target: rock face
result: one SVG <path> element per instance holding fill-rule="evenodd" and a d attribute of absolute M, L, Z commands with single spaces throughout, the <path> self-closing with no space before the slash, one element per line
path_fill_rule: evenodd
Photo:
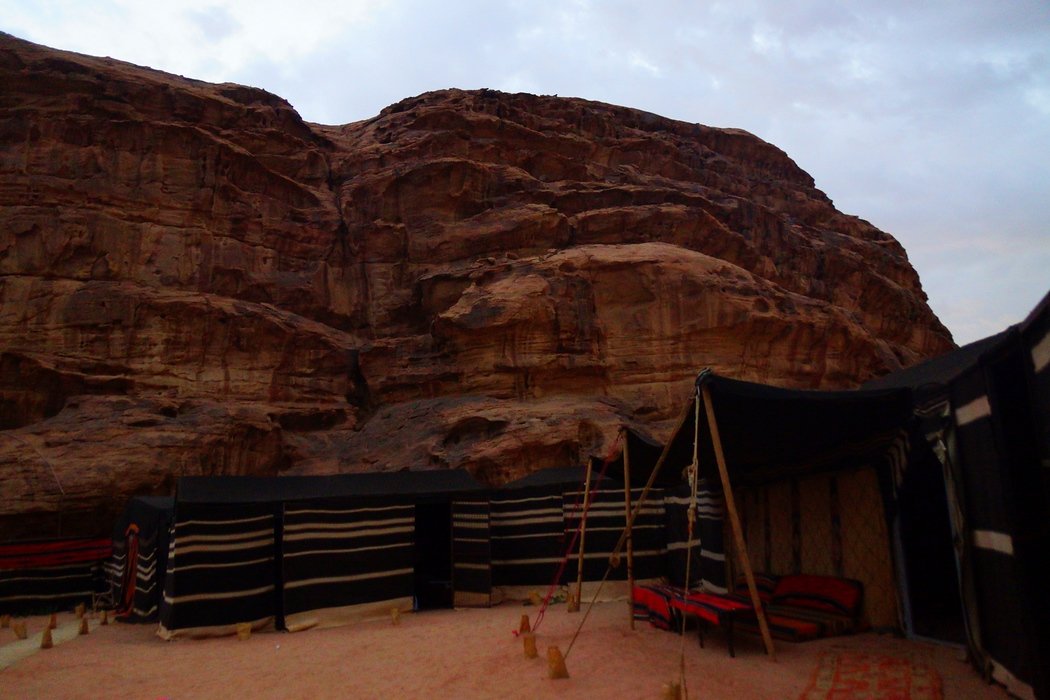
<path fill-rule="evenodd" d="M 648 113 L 576 99 L 449 89 L 405 100 L 367 121 L 341 126 L 306 124 L 286 101 L 258 89 L 189 80 L 115 61 L 56 51 L 0 34 L 0 493 L 0 539 L 102 532 L 131 493 L 169 493 L 177 475 L 334 473 L 342 471 L 466 467 L 489 484 L 607 450 L 619 426 L 628 424 L 663 436 L 697 371 L 706 365 L 730 376 L 793 387 L 842 388 L 951 348 L 951 337 L 929 309 L 916 274 L 896 240 L 859 218 L 843 215 L 785 153 L 746 132 L 672 121 Z"/>

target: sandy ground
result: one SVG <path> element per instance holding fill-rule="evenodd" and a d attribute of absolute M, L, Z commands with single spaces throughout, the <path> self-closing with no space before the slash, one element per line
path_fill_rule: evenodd
<path fill-rule="evenodd" d="M 521 641 L 514 636 L 521 614 L 536 609 L 508 603 L 491 609 L 438 611 L 405 615 L 397 627 L 386 621 L 297 633 L 257 633 L 245 642 L 232 638 L 164 642 L 154 635 L 154 625 L 109 625 L 29 656 L 0 671 L 0 698 L 125 698 L 129 699 L 266 698 L 660 698 L 662 684 L 677 677 L 680 637 L 640 623 L 630 632 L 626 601 L 597 604 L 566 661 L 571 679 L 548 680 L 545 654 L 547 645 L 559 645 L 564 652 L 580 618 L 560 605 L 551 608 L 537 633 L 540 659 L 524 659 Z M 943 681 L 946 698 L 1007 698 L 1002 688 L 985 684 L 962 660 L 959 649 L 868 634 L 796 644 L 777 642 L 778 661 L 766 659 L 759 638 L 738 634 L 736 659 L 730 659 L 720 630 L 705 636 L 706 649 L 699 648 L 694 632 L 685 637 L 687 679 L 691 698 L 794 698 L 804 691 L 822 653 L 844 651 L 870 652 L 918 660 L 937 669 Z M 45 618 L 29 618 L 29 634 L 41 631 Z M 0 646 L 15 641 L 11 629 L 0 629 Z M 59 625 L 74 623 L 72 614 L 60 616 Z"/>

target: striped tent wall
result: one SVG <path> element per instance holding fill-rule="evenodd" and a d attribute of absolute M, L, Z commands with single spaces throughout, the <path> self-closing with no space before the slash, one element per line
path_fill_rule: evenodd
<path fill-rule="evenodd" d="M 702 586 L 707 590 L 719 593 L 726 593 L 725 549 L 723 539 L 723 513 L 721 491 L 713 489 L 704 478 L 698 488 L 697 508 L 698 512 L 692 540 L 688 536 L 688 511 L 691 500 L 691 490 L 687 484 L 664 490 L 664 526 L 667 552 L 666 561 L 666 576 L 674 586 L 684 587 L 687 564 L 687 557 L 692 556 L 689 565 L 689 587 L 694 588 Z"/>
<path fill-rule="evenodd" d="M 290 630 L 338 625 L 372 616 L 388 615 L 391 608 L 412 609 L 415 507 L 410 503 L 369 504 L 318 500 L 285 504 L 282 541 L 283 603 L 285 625 Z"/>
<path fill-rule="evenodd" d="M 491 550 L 490 504 L 487 500 L 473 499 L 469 500 L 454 500 L 451 505 L 453 535 L 452 548 L 454 606 L 488 606 L 491 601 L 492 575 Z"/>
<path fill-rule="evenodd" d="M 256 629 L 273 624 L 276 612 L 275 528 L 277 524 L 272 504 L 258 504 L 212 506 L 180 502 L 177 507 L 171 538 L 159 634 L 167 639 L 179 636 L 208 636 L 234 633 L 238 623 L 249 623 Z"/>
<path fill-rule="evenodd" d="M 114 528 L 113 537 L 114 555 L 106 565 L 107 591 L 105 604 L 115 610 L 117 618 L 126 622 L 157 622 L 164 584 L 174 501 L 169 497 L 136 496 L 131 498 Z"/>
<path fill-rule="evenodd" d="M 123 586 L 123 581 L 127 558 L 127 542 L 121 538 L 112 542 L 112 555 L 103 563 L 103 574 L 105 585 L 103 596 L 103 602 L 106 608 L 114 608 L 120 603 Z"/>
<path fill-rule="evenodd" d="M 103 590 L 103 563 L 112 556 L 112 542 L 106 539 L 91 539 L 54 540 L 0 545 L 0 614 L 24 614 L 55 611 L 68 609 L 79 603 L 91 603 L 94 595 Z"/>
<path fill-rule="evenodd" d="M 124 616 L 124 620 L 141 622 L 154 621 L 158 618 L 159 608 L 164 581 L 158 563 L 162 557 L 158 556 L 162 538 L 160 532 L 155 531 L 147 535 L 139 536 L 134 566 L 135 585 L 130 608 Z M 167 544 L 166 537 L 163 544 Z"/>
<path fill-rule="evenodd" d="M 725 518 L 724 501 L 721 488 L 713 484 L 708 480 L 701 477 L 698 489 L 698 518 L 697 523 L 700 536 L 699 567 L 700 584 L 705 590 L 716 593 L 727 593 L 726 568 L 726 547 L 723 539 Z"/>
<path fill-rule="evenodd" d="M 973 592 L 979 602 L 977 606 L 979 643 L 995 678 L 1015 691 L 1026 688 L 1037 671 L 1024 645 L 1036 634 L 1028 628 L 1031 618 L 1020 581 L 1022 574 L 1015 556 L 1012 500 L 1015 486 L 1011 481 L 1011 466 L 996 447 L 1001 441 L 997 424 L 1003 418 L 995 413 L 1000 409 L 990 389 L 985 372 L 980 370 L 968 372 L 952 386 L 952 408 L 955 433 L 954 466 L 965 496 L 963 504 Z"/>
<path fill-rule="evenodd" d="M 560 484 L 507 490 L 492 495 L 490 521 L 491 527 L 492 576 L 493 586 L 521 586 L 549 584 L 556 568 L 564 555 L 566 545 L 563 506 L 563 488 Z"/>
<path fill-rule="evenodd" d="M 606 479 L 592 490 L 586 521 L 583 581 L 598 581 L 603 578 L 610 558 L 626 526 L 626 500 L 623 485 Z M 635 579 L 659 578 L 664 575 L 665 562 L 664 527 L 665 514 L 662 489 L 652 489 L 632 527 L 633 573 Z M 583 489 L 573 489 L 563 493 L 563 506 L 565 542 L 571 542 L 580 524 L 584 498 Z M 575 580 L 577 576 L 579 540 L 565 568 L 567 580 Z M 624 545 L 621 559 L 624 563 L 610 571 L 609 580 L 627 580 L 626 549 Z M 637 506 L 643 488 L 631 488 L 632 509 Z"/>
<path fill-rule="evenodd" d="M 1050 469 L 1050 295 L 1048 295 L 1026 322 L 1022 340 L 1031 379 L 1030 397 L 1032 402 L 1039 449 L 1039 462 L 1044 469 Z"/>

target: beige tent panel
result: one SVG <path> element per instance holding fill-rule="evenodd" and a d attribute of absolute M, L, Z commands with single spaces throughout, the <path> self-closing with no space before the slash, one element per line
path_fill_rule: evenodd
<path fill-rule="evenodd" d="M 801 556 L 802 572 L 807 573 L 833 576 L 838 574 L 834 565 L 831 504 L 829 477 L 818 477 L 800 481 L 800 512 L 802 537 Z"/>
<path fill-rule="evenodd" d="M 784 481 L 770 484 L 765 487 L 768 491 L 770 538 L 772 548 L 771 559 L 773 573 L 781 574 L 794 573 L 794 568 L 792 548 L 792 529 L 791 482 Z"/>
<path fill-rule="evenodd" d="M 875 470 L 871 468 L 839 474 L 838 484 L 841 506 L 844 569 L 846 576 L 863 581 L 865 588 L 865 606 L 871 625 L 878 627 L 893 627 L 898 623 L 896 587 L 888 533 L 880 488 Z"/>
<path fill-rule="evenodd" d="M 897 600 L 893 567 L 882 499 L 875 470 L 871 467 L 802 479 L 798 482 L 802 573 L 825 575 L 840 575 L 861 581 L 865 590 L 865 613 L 873 627 L 891 627 L 897 624 Z M 780 575 L 795 573 L 792 546 L 792 482 L 786 480 L 741 490 L 741 497 L 747 504 L 749 555 L 754 570 Z M 842 544 L 842 572 L 836 570 L 834 551 L 835 528 L 832 503 L 832 479 L 836 479 L 840 519 L 838 529 Z M 767 566 L 763 542 L 771 542 L 771 571 Z M 767 502 L 770 533 L 765 531 Z"/>

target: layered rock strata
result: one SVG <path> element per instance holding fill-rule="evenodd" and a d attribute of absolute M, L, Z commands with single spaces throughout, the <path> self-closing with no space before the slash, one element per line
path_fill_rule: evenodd
<path fill-rule="evenodd" d="M 791 387 L 843 388 L 953 347 L 950 335 L 929 309 L 917 275 L 897 241 L 864 220 L 842 214 L 784 152 L 746 132 L 674 121 L 641 111 L 577 99 L 450 89 L 403 100 L 366 121 L 338 127 L 306 123 L 286 101 L 256 88 L 202 83 L 115 61 L 52 50 L 0 34 L 0 493 L 0 538 L 97 533 L 132 493 L 170 493 L 175 476 L 198 474 L 289 474 L 464 467 L 489 484 L 604 451 L 624 423 L 663 436 L 699 368 Z"/>

